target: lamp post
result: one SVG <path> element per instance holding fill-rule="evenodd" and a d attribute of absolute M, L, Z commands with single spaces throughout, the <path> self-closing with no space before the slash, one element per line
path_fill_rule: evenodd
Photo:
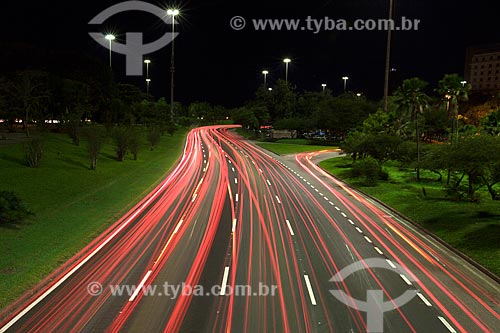
<path fill-rule="evenodd" d="M 146 63 L 146 79 L 149 79 L 149 65 L 151 64 L 151 60 L 147 59 L 145 60 L 144 61 L 145 65 Z"/>
<path fill-rule="evenodd" d="M 151 79 L 147 78 L 146 80 L 147 90 L 147 94 L 149 97 L 150 91 L 150 87 Z"/>
<path fill-rule="evenodd" d="M 348 79 L 349 81 L 349 77 L 345 76 L 342 77 L 342 78 L 344 81 L 344 93 L 346 92 L 347 82 Z"/>
<path fill-rule="evenodd" d="M 322 90 L 324 94 L 325 92 L 327 86 L 328 85 L 324 83 L 320 86 L 322 86 Z"/>
<path fill-rule="evenodd" d="M 175 16 L 179 15 L 179 10 L 177 9 L 168 9 L 166 14 L 172 17 L 172 38 L 171 45 L 172 43 L 171 54 L 171 65 L 170 69 L 171 77 L 171 111 L 170 109 L 171 117 L 171 122 L 174 123 L 174 75 L 175 69 L 174 54 L 174 50 L 175 28 Z"/>
<path fill-rule="evenodd" d="M 112 67 L 112 45 L 113 39 L 114 41 L 116 37 L 115 36 L 111 34 L 107 34 L 105 37 L 105 39 L 109 41 L 109 65 L 111 69 Z"/>
<path fill-rule="evenodd" d="M 388 112 L 388 99 L 389 91 L 390 69 L 391 48 L 392 38 L 392 29 L 387 29 L 387 34 L 386 57 L 385 72 L 384 91 L 383 108 L 384 112 Z M 393 18 L 394 0 L 389 0 L 389 20 L 392 20 Z"/>
<path fill-rule="evenodd" d="M 291 59 L 287 58 L 286 58 L 282 61 L 285 63 L 286 69 L 285 68 L 286 72 L 285 77 L 287 83 L 288 81 L 288 68 L 289 64 L 291 61 Z"/>
<path fill-rule="evenodd" d="M 263 70 L 262 73 L 264 76 L 264 88 L 268 87 L 267 86 L 267 75 L 270 73 L 266 70 Z"/>
<path fill-rule="evenodd" d="M 462 87 L 466 87 L 465 86 L 467 83 L 467 81 L 463 80 L 465 81 L 461 81 Z"/>

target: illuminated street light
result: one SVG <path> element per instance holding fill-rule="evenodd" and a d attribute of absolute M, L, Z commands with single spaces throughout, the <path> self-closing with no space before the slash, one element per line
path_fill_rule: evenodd
<path fill-rule="evenodd" d="M 178 9 L 168 9 L 166 14 L 172 17 L 172 38 L 171 45 L 172 43 L 171 54 L 171 66 L 170 70 L 171 74 L 171 122 L 174 123 L 174 75 L 175 69 L 174 54 L 174 50 L 175 28 L 175 16 L 179 15 L 179 13 L 180 13 Z"/>
<path fill-rule="evenodd" d="M 147 79 L 151 78 L 149 76 L 149 65 L 151 64 L 151 60 L 147 59 L 145 60 L 144 61 L 145 65 L 146 63 L 146 79 Z"/>
<path fill-rule="evenodd" d="M 267 75 L 270 73 L 266 70 L 263 70 L 262 73 L 264 76 L 264 88 L 268 87 L 267 86 Z"/>
<path fill-rule="evenodd" d="M 464 88 L 467 83 L 467 81 L 463 80 L 465 81 L 461 81 L 462 86 L 463 86 Z"/>
<path fill-rule="evenodd" d="M 270 92 L 274 89 L 272 88 L 268 88 L 268 92 L 269 90 Z"/>
<path fill-rule="evenodd" d="M 147 94 L 149 97 L 150 87 L 151 79 L 147 78 L 146 80 L 147 90 Z"/>
<path fill-rule="evenodd" d="M 109 65 L 111 69 L 112 67 L 112 43 L 116 38 L 115 36 L 111 34 L 107 34 L 105 37 L 105 39 L 109 41 Z"/>
<path fill-rule="evenodd" d="M 320 86 L 322 86 L 323 93 L 324 93 L 327 86 L 328 85 L 324 83 Z"/>
<path fill-rule="evenodd" d="M 349 77 L 345 76 L 341 78 L 344 80 L 344 93 L 346 92 L 347 80 L 349 80 Z"/>
<path fill-rule="evenodd" d="M 286 69 L 286 73 L 285 77 L 287 83 L 288 81 L 288 68 L 289 64 L 291 61 L 291 59 L 287 58 L 286 58 L 282 61 L 285 63 Z"/>

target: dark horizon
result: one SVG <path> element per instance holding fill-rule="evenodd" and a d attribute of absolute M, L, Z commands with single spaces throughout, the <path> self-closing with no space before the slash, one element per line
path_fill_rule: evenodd
<path fill-rule="evenodd" d="M 359 1 L 347 4 L 325 0 L 304 6 L 300 3 L 279 1 L 272 4 L 257 1 L 250 4 L 238 4 L 221 1 L 202 2 L 186 1 L 181 4 L 182 18 L 177 30 L 181 33 L 175 41 L 176 58 L 176 100 L 186 104 L 198 100 L 231 107 L 239 106 L 251 98 L 263 79 L 262 69 L 269 70 L 268 80 L 271 86 L 278 78 L 284 78 L 285 67 L 282 61 L 283 57 L 290 57 L 289 80 L 300 90 L 321 90 L 321 84 L 325 82 L 335 95 L 341 93 L 343 83 L 340 77 L 349 75 L 348 90 L 361 92 L 374 99 L 382 99 L 385 59 L 386 32 L 321 32 L 317 34 L 303 31 L 255 31 L 248 26 L 242 31 L 233 31 L 228 23 L 233 16 L 244 16 L 249 23 L 252 18 L 304 19 L 308 16 L 319 19 L 326 17 L 352 19 L 386 18 L 389 1 Z M 406 78 L 417 76 L 429 82 L 432 88 L 447 72 L 463 75 L 467 46 L 500 42 L 500 32 L 496 27 L 495 13 L 486 0 L 475 1 L 474 5 L 460 6 L 449 0 L 439 2 L 430 0 L 406 2 L 396 0 L 396 20 L 403 16 L 421 20 L 421 30 L 394 33 L 392 60 L 391 65 L 398 70 L 393 85 Z M 63 2 L 57 1 L 48 6 L 42 3 L 9 3 L 3 6 L 8 17 L 3 19 L 4 42 L 19 42 L 45 49 L 84 54 L 108 63 L 108 51 L 94 42 L 88 33 L 98 28 L 114 31 L 122 42 L 126 31 L 144 32 L 145 42 L 151 42 L 171 29 L 153 15 L 138 12 L 122 13 L 110 19 L 101 27 L 93 27 L 87 24 L 98 13 L 119 1 L 87 1 Z M 155 97 L 169 96 L 170 88 L 169 77 L 170 45 L 148 56 L 151 60 L 151 90 Z M 135 84 L 145 90 L 144 77 L 125 77 L 125 56 L 113 53 L 113 70 L 117 81 Z M 71 63 L 71 58 L 60 62 Z M 165 7 L 161 3 L 150 2 Z"/>

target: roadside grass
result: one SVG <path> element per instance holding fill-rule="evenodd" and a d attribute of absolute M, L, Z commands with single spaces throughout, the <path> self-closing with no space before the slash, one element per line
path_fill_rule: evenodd
<path fill-rule="evenodd" d="M 263 148 L 279 155 L 295 154 L 297 153 L 317 151 L 325 150 L 330 149 L 336 149 L 337 147 L 326 146 L 304 145 L 297 144 L 279 143 L 260 143 L 260 142 L 256 144 Z"/>
<path fill-rule="evenodd" d="M 352 185 L 371 195 L 397 210 L 439 237 L 449 244 L 485 267 L 498 276 L 500 276 L 500 202 L 491 200 L 487 191 L 480 191 L 481 201 L 476 203 L 451 201 L 445 194 L 442 183 L 437 181 L 437 175 L 423 170 L 421 174 L 422 179 L 420 183 L 416 182 L 415 173 L 407 169 L 400 169 L 397 163 L 388 163 L 383 167 L 389 174 L 389 181 L 381 181 L 374 187 L 363 186 L 358 180 L 350 178 L 349 173 L 353 160 L 349 157 L 342 157 L 327 160 L 320 163 L 321 167 Z"/>
<path fill-rule="evenodd" d="M 72 144 L 70 139 L 64 134 L 47 134 L 44 143 L 44 154 L 39 168 L 24 167 L 22 144 L 14 144 L 0 148 L 0 190 L 13 191 L 26 202 L 35 215 L 27 222 L 19 226 L 0 226 L 0 309 L 5 307 L 75 254 L 120 217 L 163 179 L 180 155 L 187 130 L 180 130 L 172 136 L 164 136 L 153 152 L 145 145 L 139 153 L 138 160 L 134 161 L 131 155 L 127 155 L 125 162 L 117 162 L 113 146 L 109 143 L 104 145 L 95 171 L 89 171 L 90 162 L 84 140 L 79 147 Z"/>

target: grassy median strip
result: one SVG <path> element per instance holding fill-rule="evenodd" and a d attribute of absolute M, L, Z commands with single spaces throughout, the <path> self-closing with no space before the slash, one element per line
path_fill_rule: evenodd
<path fill-rule="evenodd" d="M 281 155 L 293 154 L 305 152 L 319 151 L 324 150 L 338 148 L 336 147 L 327 146 L 305 145 L 298 144 L 282 143 L 266 143 L 257 143 L 257 145 L 276 154 Z"/>
<path fill-rule="evenodd" d="M 44 143 L 44 153 L 40 168 L 29 168 L 24 166 L 22 144 L 13 144 L 0 148 L 0 190 L 13 191 L 26 202 L 35 215 L 32 219 L 18 227 L 0 226 L 0 308 L 5 307 L 76 253 L 120 217 L 163 179 L 166 174 L 181 154 L 187 130 L 182 130 L 171 136 L 164 136 L 153 152 L 145 146 L 139 153 L 138 161 L 133 161 L 131 154 L 122 162 L 117 162 L 114 147 L 110 144 L 104 144 L 95 172 L 89 170 L 90 162 L 84 141 L 80 146 L 75 146 L 67 136 L 59 134 L 47 134 Z"/>
<path fill-rule="evenodd" d="M 397 210 L 439 237 L 455 248 L 464 253 L 485 267 L 498 276 L 500 275 L 500 202 L 491 200 L 486 191 L 481 191 L 481 201 L 477 203 L 453 201 L 446 197 L 442 183 L 437 181 L 435 174 L 423 171 L 421 183 L 415 182 L 415 173 L 411 170 L 400 169 L 396 163 L 389 162 L 383 167 L 389 174 L 389 181 L 379 181 L 377 185 L 372 187 L 363 186 L 359 181 L 350 177 L 350 171 L 353 160 L 349 157 L 341 157 L 320 162 L 321 167 L 352 185 L 371 195 Z"/>

